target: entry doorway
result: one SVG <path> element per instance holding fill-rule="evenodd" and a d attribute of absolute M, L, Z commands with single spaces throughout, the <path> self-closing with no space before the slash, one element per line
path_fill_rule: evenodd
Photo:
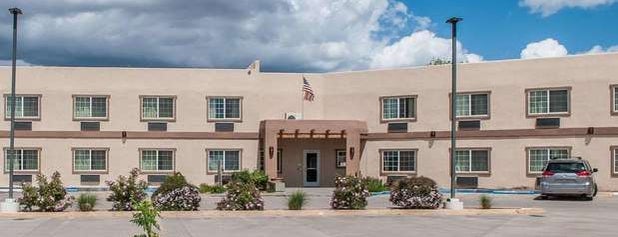
<path fill-rule="evenodd" d="M 320 185 L 319 181 L 320 173 L 320 154 L 319 150 L 303 150 L 303 185 L 307 187 L 316 187 Z"/>

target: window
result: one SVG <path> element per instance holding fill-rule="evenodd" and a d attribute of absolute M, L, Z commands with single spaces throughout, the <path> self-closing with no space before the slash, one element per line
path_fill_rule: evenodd
<path fill-rule="evenodd" d="M 13 167 L 14 171 L 31 171 L 35 172 L 39 170 L 39 153 L 40 155 L 39 149 L 23 149 L 15 148 L 14 150 L 13 163 Z M 4 152 L 5 162 L 4 161 L 5 167 L 5 172 L 9 172 L 10 168 L 9 158 L 11 153 L 9 149 L 5 148 Z"/>
<path fill-rule="evenodd" d="M 382 120 L 396 120 L 407 119 L 412 120 L 416 118 L 416 96 L 408 96 L 406 97 L 394 97 L 382 98 Z"/>
<path fill-rule="evenodd" d="M 87 119 L 91 118 L 98 119 L 107 119 L 107 105 L 108 97 L 104 96 L 74 96 L 74 119 Z"/>
<path fill-rule="evenodd" d="M 491 152 L 487 149 L 458 149 L 455 154 L 455 159 L 456 163 L 455 168 L 457 173 L 487 173 L 490 171 L 489 152 Z"/>
<path fill-rule="evenodd" d="M 614 174 L 618 174 L 618 147 L 613 147 L 612 151 L 613 163 L 613 172 Z"/>
<path fill-rule="evenodd" d="M 208 172 L 218 172 L 219 163 L 223 164 L 223 172 L 235 171 L 239 171 L 241 169 L 240 160 L 241 159 L 240 154 L 240 150 L 208 150 Z"/>
<path fill-rule="evenodd" d="M 458 94 L 456 101 L 457 106 L 456 109 L 456 117 L 485 117 L 489 116 L 489 93 L 467 93 L 465 94 Z"/>
<path fill-rule="evenodd" d="M 208 119 L 213 120 L 237 120 L 241 119 L 241 98 L 214 97 L 208 98 Z"/>
<path fill-rule="evenodd" d="M 568 148 L 532 148 L 528 150 L 528 173 L 541 173 L 545 167 L 549 160 L 567 158 L 570 156 L 570 152 Z"/>
<path fill-rule="evenodd" d="M 142 100 L 142 119 L 147 120 L 173 120 L 175 112 L 175 97 L 142 97 L 141 102 Z"/>
<path fill-rule="evenodd" d="M 40 96 L 19 96 L 19 95 L 15 97 L 15 119 L 39 119 L 39 102 Z M 5 97 L 5 118 L 10 120 L 11 114 L 11 99 L 10 95 Z"/>
<path fill-rule="evenodd" d="M 382 168 L 383 172 L 416 172 L 416 150 L 386 150 L 382 152 L 382 160 L 383 166 Z"/>
<path fill-rule="evenodd" d="M 340 149 L 342 150 L 336 150 L 336 168 L 345 168 L 346 166 L 346 150 L 344 149 Z"/>
<path fill-rule="evenodd" d="M 140 167 L 142 171 L 162 171 L 169 172 L 174 170 L 174 150 L 167 150 L 145 149 L 141 150 L 141 154 Z"/>
<path fill-rule="evenodd" d="M 611 111 L 615 114 L 618 114 L 618 85 L 614 85 L 612 88 L 612 106 L 613 110 Z"/>
<path fill-rule="evenodd" d="M 107 149 L 85 149 L 79 148 L 81 149 L 73 149 L 73 162 L 74 171 L 107 171 Z"/>
<path fill-rule="evenodd" d="M 558 114 L 565 114 L 569 112 L 569 89 L 547 89 L 545 90 L 532 90 L 528 92 L 528 114 L 531 115 Z"/>
<path fill-rule="evenodd" d="M 282 155 L 282 149 L 278 149 L 277 154 L 277 173 L 282 173 L 283 162 Z M 259 170 L 264 171 L 265 171 L 265 162 L 264 151 L 262 150 L 260 150 L 259 165 Z"/>

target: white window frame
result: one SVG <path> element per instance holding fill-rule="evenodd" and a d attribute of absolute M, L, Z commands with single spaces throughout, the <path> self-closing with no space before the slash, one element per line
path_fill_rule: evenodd
<path fill-rule="evenodd" d="M 571 93 L 569 88 L 548 88 L 546 89 L 531 89 L 527 91 L 527 114 L 531 116 L 554 115 L 566 115 L 570 114 L 571 98 Z M 551 110 L 550 106 L 551 102 L 550 97 L 550 92 L 553 91 L 566 91 L 567 93 L 567 111 L 565 112 L 550 112 Z M 532 108 L 531 103 L 531 93 L 536 92 L 540 92 L 538 91 L 542 91 L 546 93 L 547 99 L 546 105 L 547 107 L 547 112 L 533 113 L 531 111 Z"/>
<path fill-rule="evenodd" d="M 467 115 L 456 115 L 456 118 L 485 118 L 490 116 L 490 93 L 488 92 L 466 92 L 462 93 L 457 93 L 457 96 L 464 96 L 468 97 L 468 110 L 469 114 Z M 486 95 L 487 101 L 487 114 L 473 115 L 472 114 L 472 96 L 475 95 Z M 457 107 L 456 110 L 456 114 L 457 112 Z"/>
<path fill-rule="evenodd" d="M 337 149 L 336 151 L 335 149 L 335 154 L 336 168 L 346 168 L 347 153 L 345 149 Z M 344 161 L 342 162 L 341 163 L 341 158 Z"/>
<path fill-rule="evenodd" d="M 140 96 L 140 117 L 142 121 L 174 121 L 176 117 L 176 97 L 174 96 L 157 96 L 143 95 L 145 96 Z M 156 116 L 154 117 L 144 117 L 144 99 L 151 99 L 153 98 L 157 99 L 156 100 L 157 107 Z M 160 117 L 160 99 L 163 99 L 161 98 L 167 99 L 171 99 L 172 101 L 172 117 Z"/>
<path fill-rule="evenodd" d="M 40 120 L 41 116 L 41 96 L 39 95 L 17 94 L 16 93 L 15 97 L 21 97 L 21 101 L 22 113 L 21 115 L 16 112 L 18 111 L 15 111 L 15 119 L 18 120 Z M 37 116 L 23 116 L 23 114 L 24 98 L 28 98 L 26 97 L 36 98 L 37 100 Z M 4 111 L 5 115 L 5 120 L 9 120 L 11 117 L 11 115 L 8 110 L 11 106 L 8 99 L 12 96 L 9 94 L 5 94 L 4 98 L 5 100 L 5 107 Z M 15 108 L 19 107 L 18 106 L 16 102 Z"/>
<path fill-rule="evenodd" d="M 380 98 L 380 116 L 381 120 L 386 122 L 395 121 L 415 121 L 417 117 L 418 96 L 414 95 L 407 95 L 405 96 L 385 96 Z M 388 99 L 397 99 L 397 117 L 395 118 L 385 118 L 385 100 L 387 100 Z M 413 101 L 414 109 L 413 111 L 409 111 L 411 112 L 413 116 L 411 117 L 400 117 L 400 109 L 401 99 L 410 99 Z"/>
<path fill-rule="evenodd" d="M 73 116 L 75 120 L 107 120 L 109 117 L 109 96 L 103 95 L 74 95 L 73 98 Z M 93 98 L 104 98 L 105 100 L 105 106 L 106 108 L 105 113 L 106 111 L 105 116 L 101 117 L 96 117 L 92 115 L 93 107 Z M 78 117 L 76 113 L 77 111 L 77 99 L 79 98 L 88 98 L 89 100 L 90 107 L 89 112 L 89 116 L 85 117 L 79 116 Z"/>
<path fill-rule="evenodd" d="M 109 149 L 105 148 L 73 148 L 73 172 L 78 173 L 91 173 L 106 172 L 108 171 L 109 163 L 108 154 L 109 156 Z M 78 151 L 88 151 L 89 155 L 89 169 L 85 170 L 78 170 L 76 164 L 76 152 Z M 105 153 L 105 168 L 101 170 L 97 169 L 92 169 L 92 152 L 94 151 L 104 151 Z"/>
<path fill-rule="evenodd" d="M 417 173 L 418 161 L 418 150 L 416 149 L 384 149 L 380 150 L 380 152 L 381 157 L 380 162 L 381 172 L 385 174 L 413 174 Z M 411 152 L 409 151 L 413 152 L 414 156 L 413 158 L 414 160 L 414 166 L 412 171 L 401 171 L 401 152 Z M 385 170 L 384 161 L 384 156 L 385 152 L 397 152 L 397 171 L 389 171 Z"/>
<path fill-rule="evenodd" d="M 456 171 L 456 173 L 461 174 L 487 174 L 491 172 L 491 149 L 487 148 L 462 148 L 460 149 L 456 149 L 456 152 L 460 152 L 464 151 L 468 153 L 468 170 L 466 171 Z M 472 171 L 472 152 L 475 151 L 483 151 L 487 152 L 487 170 L 485 171 Z"/>
<path fill-rule="evenodd" d="M 140 149 L 139 154 L 139 167 L 141 172 L 144 173 L 169 173 L 174 172 L 176 167 L 175 166 L 175 149 L 157 149 L 143 148 L 145 149 Z M 156 151 L 156 157 L 157 165 L 155 170 L 145 170 L 144 171 L 142 161 L 143 163 L 143 152 L 146 151 Z M 170 170 L 163 170 L 159 169 L 158 163 L 160 157 L 159 153 L 162 151 L 167 151 L 172 152 L 172 169 Z"/>
<path fill-rule="evenodd" d="M 614 175 L 618 175 L 618 146 L 612 146 L 611 149 L 611 153 L 610 151 L 612 158 L 611 156 L 612 164 L 612 174 Z"/>
<path fill-rule="evenodd" d="M 242 170 L 242 149 L 208 149 L 206 151 L 206 155 L 207 163 L 206 165 L 207 173 L 215 173 L 219 171 L 217 170 L 211 170 L 210 167 L 211 160 L 210 159 L 210 152 L 213 151 L 221 151 L 223 152 L 222 163 L 223 165 L 222 170 L 224 173 L 237 172 Z M 227 152 L 238 152 L 238 169 L 236 170 L 229 170 L 225 169 L 225 164 L 227 156 Z"/>
<path fill-rule="evenodd" d="M 614 115 L 618 115 L 618 85 L 612 85 L 611 88 L 611 94 L 612 94 L 611 98 L 612 114 Z"/>
<path fill-rule="evenodd" d="M 20 164 L 22 168 L 22 169 L 18 169 L 14 165 L 14 172 L 20 173 L 21 172 L 39 172 L 41 164 L 41 149 L 39 148 L 20 148 L 16 147 L 15 146 L 14 151 L 21 153 L 19 157 L 22 157 L 21 161 L 20 159 Z M 23 169 L 24 166 L 23 163 L 23 151 L 25 150 L 33 150 L 37 152 L 37 169 L 31 170 L 33 169 Z M 8 154 L 9 148 L 4 148 L 4 172 L 7 173 L 9 172 L 9 159 Z"/>
<path fill-rule="evenodd" d="M 242 117 L 243 111 L 243 98 L 241 97 L 227 96 L 209 96 L 211 97 L 207 97 L 207 120 L 210 121 L 241 121 L 243 116 Z M 211 115 L 210 111 L 211 109 L 210 104 L 212 99 L 222 99 L 223 101 L 223 118 L 213 118 L 209 115 Z M 237 118 L 229 117 L 228 119 L 227 114 L 227 105 L 226 101 L 229 99 L 239 100 L 239 113 Z"/>
<path fill-rule="evenodd" d="M 571 148 L 567 147 L 528 147 L 527 150 L 527 173 L 530 174 L 539 174 L 543 172 L 541 171 L 531 171 L 531 154 L 532 150 L 546 150 L 548 155 L 547 160 L 548 161 L 552 160 L 550 159 L 552 158 L 548 156 L 551 154 L 551 150 L 566 150 L 567 152 L 567 157 L 571 157 Z"/>

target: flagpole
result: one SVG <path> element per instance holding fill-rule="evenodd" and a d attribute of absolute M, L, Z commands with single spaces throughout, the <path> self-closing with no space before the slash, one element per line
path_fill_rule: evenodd
<path fill-rule="evenodd" d="M 302 78 L 301 84 L 302 82 L 300 94 L 301 96 L 301 119 L 304 119 L 305 115 L 304 114 L 304 94 L 305 94 L 303 89 L 304 87 L 304 83 L 305 77 L 303 73 L 301 80 Z"/>

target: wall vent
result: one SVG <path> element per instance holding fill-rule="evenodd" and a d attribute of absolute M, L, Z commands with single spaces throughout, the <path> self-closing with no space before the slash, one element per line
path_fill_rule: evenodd
<path fill-rule="evenodd" d="M 148 125 L 148 131 L 167 131 L 167 123 L 163 122 L 149 122 Z"/>

